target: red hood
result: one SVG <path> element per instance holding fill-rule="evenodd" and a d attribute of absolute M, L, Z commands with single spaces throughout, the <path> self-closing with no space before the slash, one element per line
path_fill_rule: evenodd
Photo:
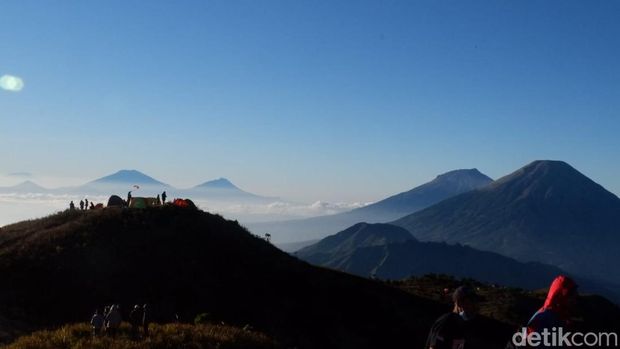
<path fill-rule="evenodd" d="M 577 285 L 573 280 L 568 277 L 562 275 L 555 278 L 551 285 L 544 305 L 541 309 L 541 311 L 550 309 L 559 314 L 563 317 L 568 316 L 569 308 L 568 302 L 570 297 L 571 292 L 576 291 Z"/>

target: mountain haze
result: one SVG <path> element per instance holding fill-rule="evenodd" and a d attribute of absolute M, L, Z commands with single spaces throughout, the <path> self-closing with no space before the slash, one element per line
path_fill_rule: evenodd
<path fill-rule="evenodd" d="M 426 209 L 397 220 L 394 224 L 405 228 L 420 240 L 463 244 L 480 249 L 499 253 L 523 261 L 534 261 L 557 266 L 572 273 L 605 281 L 620 282 L 620 270 L 609 269 L 609 265 L 620 264 L 620 199 L 563 161 L 535 161 L 483 188 L 448 199 Z"/>
<path fill-rule="evenodd" d="M 535 262 L 524 263 L 496 253 L 478 250 L 467 246 L 433 242 L 419 242 L 406 229 L 390 224 L 375 224 L 359 223 L 343 231 L 328 237 L 315 244 L 299 250 L 295 255 L 313 264 L 331 268 L 366 277 L 375 277 L 383 279 L 399 280 L 414 276 L 420 276 L 428 274 L 445 274 L 460 278 L 470 278 L 486 282 L 529 289 L 538 289 L 546 287 L 555 276 L 567 273 L 559 268 L 553 266 Z M 617 284 L 597 282 L 583 278 L 577 278 L 583 292 L 601 294 L 620 303 L 620 289 Z"/>
<path fill-rule="evenodd" d="M 0 193 L 45 193 L 49 191 L 49 189 L 43 187 L 29 180 L 23 182 L 13 186 L 5 187 L 0 187 Z"/>
<path fill-rule="evenodd" d="M 482 187 L 491 183 L 492 179 L 475 169 L 464 169 L 451 171 L 437 176 L 434 180 L 402 193 L 397 194 L 375 203 L 343 213 L 327 216 L 322 216 L 299 220 L 276 222 L 247 224 L 253 231 L 271 234 L 276 242 L 293 242 L 306 240 L 319 239 L 347 228 L 359 222 L 378 223 L 388 222 L 425 208 L 449 197 Z"/>

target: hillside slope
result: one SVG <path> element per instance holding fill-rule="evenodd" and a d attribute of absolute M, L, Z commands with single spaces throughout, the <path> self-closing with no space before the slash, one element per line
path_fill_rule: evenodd
<path fill-rule="evenodd" d="M 302 348 L 370 348 L 383 347 L 400 348 L 423 342 L 429 325 L 442 309 L 437 303 L 409 295 L 380 283 L 341 273 L 314 267 L 282 252 L 265 241 L 253 236 L 235 222 L 197 210 L 163 207 L 148 209 L 107 209 L 82 212 L 68 211 L 42 219 L 24 222 L 4 227 L 0 231 L 0 274 L 6 287 L 0 288 L 0 314 L 10 319 L 25 321 L 36 326 L 55 326 L 88 319 L 94 309 L 106 304 L 119 303 L 125 311 L 133 304 L 150 303 L 157 321 L 170 322 L 177 313 L 182 321 L 191 321 L 197 313 L 209 313 L 212 318 L 241 326 L 249 324 L 271 336 L 284 345 Z"/>
<path fill-rule="evenodd" d="M 334 235 L 328 237 L 313 245 L 299 251 L 294 255 L 313 264 L 336 269 L 361 276 L 395 280 L 432 273 L 452 275 L 456 277 L 471 278 L 481 281 L 492 282 L 509 286 L 534 289 L 544 287 L 556 275 L 563 273 L 560 269 L 538 263 L 521 263 L 513 259 L 494 253 L 481 251 L 464 246 L 430 242 L 419 242 L 405 229 L 389 224 L 374 224 L 360 223 Z"/>

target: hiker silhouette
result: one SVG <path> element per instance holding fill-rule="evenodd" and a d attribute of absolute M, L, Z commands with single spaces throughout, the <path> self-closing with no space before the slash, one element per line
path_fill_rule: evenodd
<path fill-rule="evenodd" d="M 97 309 L 92 317 L 90 322 L 92 329 L 92 333 L 94 337 L 95 337 L 99 336 L 104 325 L 104 320 L 105 322 L 104 316 L 100 313 L 98 309 Z"/>
<path fill-rule="evenodd" d="M 142 325 L 143 319 L 143 310 L 141 306 L 139 305 L 135 305 L 133 309 L 130 313 L 129 318 L 131 326 L 131 334 L 134 339 L 138 339 L 138 330 L 141 325 Z"/>

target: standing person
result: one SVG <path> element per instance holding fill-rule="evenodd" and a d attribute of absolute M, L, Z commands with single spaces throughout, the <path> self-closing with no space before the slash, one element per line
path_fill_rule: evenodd
<path fill-rule="evenodd" d="M 158 194 L 156 198 L 157 202 L 157 205 L 161 205 L 162 204 L 160 199 L 160 195 Z"/>
<path fill-rule="evenodd" d="M 478 348 L 471 343 L 478 341 L 469 331 L 471 327 L 467 322 L 471 321 L 476 317 L 478 309 L 477 303 L 479 298 L 473 289 L 467 286 L 461 286 L 455 290 L 452 297 L 454 304 L 452 312 L 443 315 L 435 321 L 427 338 L 425 349 L 451 349 Z M 471 344 L 466 346 L 466 342 Z"/>
<path fill-rule="evenodd" d="M 143 330 L 143 335 L 146 339 L 149 335 L 149 325 L 151 321 L 151 317 L 150 310 L 147 306 L 148 305 L 144 303 L 142 312 L 143 312 L 142 322 Z"/>
<path fill-rule="evenodd" d="M 167 196 L 166 191 L 163 191 L 163 192 L 161 196 L 163 204 L 165 204 Z"/>
<path fill-rule="evenodd" d="M 129 316 L 129 318 L 131 326 L 131 334 L 132 338 L 137 339 L 139 338 L 138 330 L 143 320 L 143 313 L 142 309 L 139 305 L 135 305 Z"/>
<path fill-rule="evenodd" d="M 112 337 L 115 337 L 121 324 L 122 320 L 122 318 L 120 312 L 120 306 L 118 305 L 112 305 L 108 314 L 105 319 L 107 323 L 107 329 Z"/>
<path fill-rule="evenodd" d="M 131 191 L 129 191 L 127 195 L 127 203 L 126 203 L 128 207 L 130 205 L 131 197 L 132 199 Z"/>
<path fill-rule="evenodd" d="M 71 201 L 69 205 L 69 209 L 72 211 L 75 210 L 75 205 L 73 201 Z"/>
<path fill-rule="evenodd" d="M 571 319 L 572 314 L 576 306 L 578 294 L 577 290 L 578 286 L 571 278 L 561 275 L 554 279 L 551 285 L 546 299 L 544 304 L 532 317 L 529 321 L 527 327 L 527 334 L 536 333 L 543 333 L 546 329 L 549 333 L 554 329 L 558 329 L 563 328 L 566 334 L 566 330 L 572 326 Z M 538 346 L 542 348 L 546 348 L 549 346 Z"/>
<path fill-rule="evenodd" d="M 84 204 L 85 210 L 88 210 L 89 204 L 89 203 L 88 199 L 85 199 L 85 206 Z"/>
<path fill-rule="evenodd" d="M 101 333 L 101 329 L 103 328 L 104 324 L 104 316 L 100 313 L 98 309 L 97 309 L 92 317 L 90 322 L 92 329 L 93 337 L 98 337 Z"/>
<path fill-rule="evenodd" d="M 80 202 L 80 210 L 82 210 L 83 212 L 84 208 L 84 202 L 82 199 Z"/>

